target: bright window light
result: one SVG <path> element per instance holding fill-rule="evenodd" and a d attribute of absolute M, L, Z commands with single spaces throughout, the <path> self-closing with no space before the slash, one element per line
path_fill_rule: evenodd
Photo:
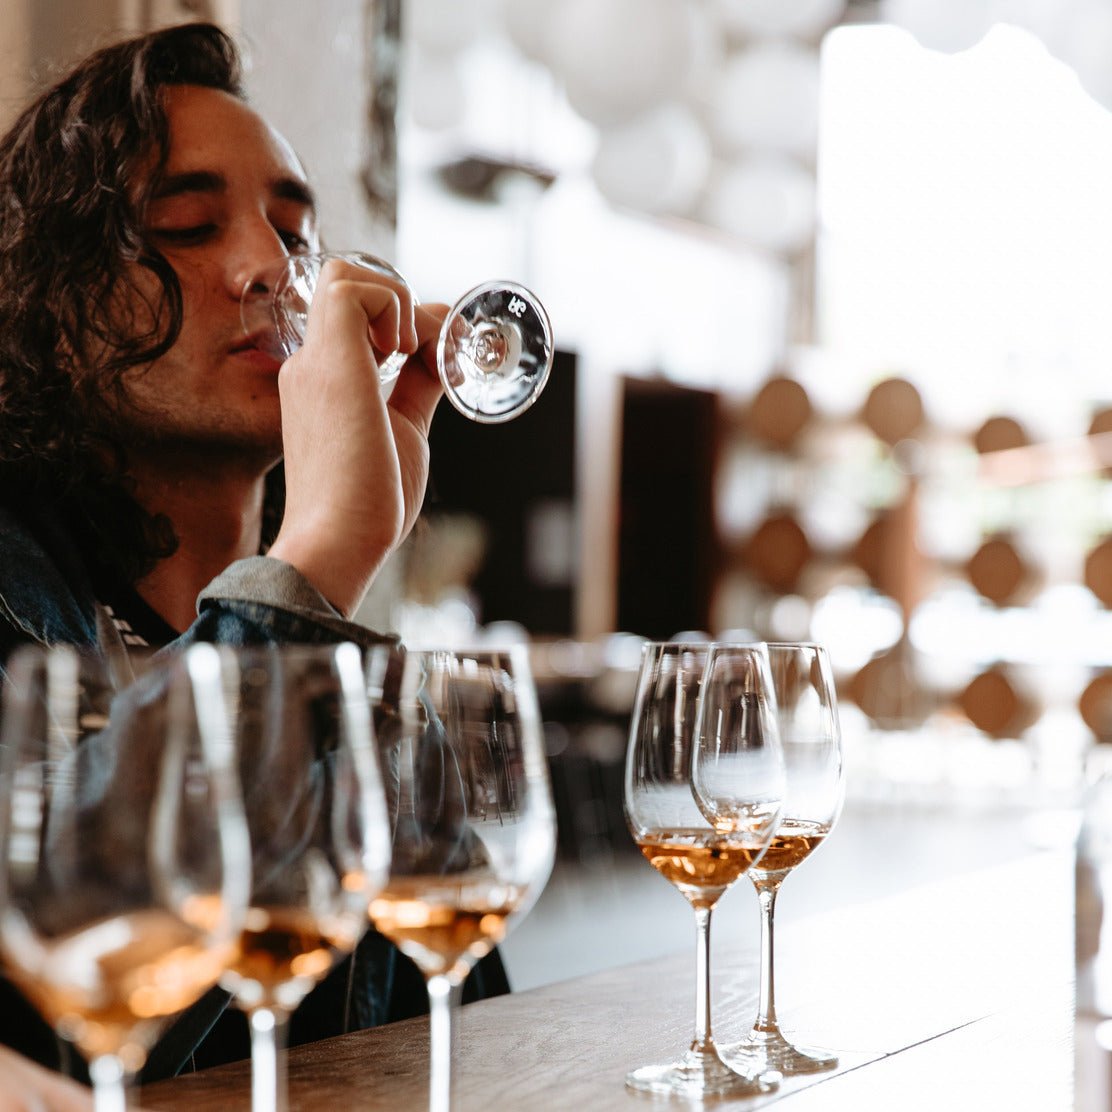
<path fill-rule="evenodd" d="M 972 428 L 991 412 L 1011 413 L 1039 437 L 1083 433 L 1093 405 L 1112 395 L 1112 115 L 1085 94 L 1072 70 L 1051 56 L 1036 36 L 999 24 L 975 49 L 951 56 L 927 50 L 900 28 L 874 25 L 838 28 L 824 43 L 819 195 L 821 229 L 818 266 L 819 342 L 860 377 L 859 388 L 893 373 L 909 376 L 921 389 L 930 414 L 943 424 Z"/>

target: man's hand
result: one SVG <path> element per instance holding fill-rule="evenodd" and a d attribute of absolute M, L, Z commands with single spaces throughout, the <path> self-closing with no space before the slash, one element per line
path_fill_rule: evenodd
<path fill-rule="evenodd" d="M 279 376 L 286 480 L 286 507 L 283 523 L 269 554 L 296 566 L 333 605 L 349 616 L 354 612 L 383 563 L 411 530 L 422 504 L 428 473 L 428 430 L 442 391 L 435 367 L 436 343 L 445 306 L 416 306 L 408 289 L 354 264 L 331 260 L 322 272 L 309 315 L 305 343 L 283 366 Z M 387 402 L 378 380 L 378 359 L 395 350 L 410 355 Z"/>
<path fill-rule="evenodd" d="M 47 1070 L 5 1047 L 0 1046 L 0 1112 L 93 1112 L 94 1104 L 90 1091 L 67 1078 Z"/>

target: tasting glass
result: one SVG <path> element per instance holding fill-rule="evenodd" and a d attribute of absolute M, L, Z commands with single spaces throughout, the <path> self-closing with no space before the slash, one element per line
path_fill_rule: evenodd
<path fill-rule="evenodd" d="M 835 1069 L 839 1059 L 828 1051 L 795 1047 L 781 1032 L 776 1014 L 774 976 L 774 913 L 778 890 L 789 872 L 810 856 L 830 833 L 840 813 L 844 795 L 843 759 L 835 687 L 826 649 L 814 643 L 768 643 L 768 653 L 775 686 L 786 781 L 783 810 L 767 852 L 748 870 L 761 908 L 761 978 L 758 1016 L 751 1030 L 741 1041 L 720 1047 L 722 1055 L 734 1068 L 761 1072 L 772 1069 L 786 1076 Z M 729 807 L 736 803 L 728 783 L 697 783 L 697 792 L 707 808 Z"/>
<path fill-rule="evenodd" d="M 720 1057 L 711 1032 L 710 973 L 710 916 L 717 901 L 766 849 L 778 818 L 784 783 L 773 692 L 766 650 L 759 644 L 719 650 L 707 643 L 651 643 L 644 645 L 632 715 L 624 785 L 624 806 L 629 829 L 645 857 L 692 905 L 697 923 L 695 1032 L 686 1053 L 673 1062 L 643 1066 L 627 1074 L 626 1086 L 639 1091 L 698 1099 L 725 1096 L 747 1096 L 775 1090 L 776 1079 L 729 1068 Z M 732 804 L 710 818 L 701 811 L 693 791 L 694 776 L 730 785 Z"/>
<path fill-rule="evenodd" d="M 515 282 L 497 281 L 482 284 L 464 294 L 451 309 L 442 326 L 437 343 L 437 369 L 449 401 L 463 415 L 479 423 L 501 423 L 520 415 L 538 398 L 547 381 L 553 358 L 553 333 L 544 307 L 532 292 Z M 293 354 L 304 342 L 310 306 L 323 268 L 331 259 L 356 265 L 375 274 L 388 286 L 408 289 L 408 283 L 389 262 L 362 252 L 319 252 L 284 256 L 263 267 L 245 285 L 241 295 L 241 318 L 245 332 L 259 348 L 281 361 Z M 408 356 L 398 352 L 379 353 L 379 377 L 382 385 L 394 381 Z"/>
<path fill-rule="evenodd" d="M 354 643 L 330 646 L 280 645 L 220 651 L 252 852 L 252 890 L 237 953 L 220 980 L 249 1018 L 251 1040 L 253 1112 L 274 1112 L 287 1106 L 285 1049 L 290 1015 L 341 958 L 351 953 L 367 928 L 366 907 L 385 879 L 389 852 L 389 829 L 364 683 L 363 657 Z"/>
<path fill-rule="evenodd" d="M 0 733 L 0 946 L 7 973 L 63 1039 L 71 1041 L 88 1061 L 97 1112 L 124 1112 L 127 1088 L 171 1016 L 197 1001 L 217 980 L 234 953 L 249 890 L 250 856 L 215 648 L 199 645 L 158 662 L 108 661 L 69 646 L 19 648 L 7 662 Z"/>
<path fill-rule="evenodd" d="M 371 652 L 367 681 L 376 717 L 376 734 L 394 831 L 389 880 L 368 907 L 372 924 L 416 964 L 426 980 L 430 1003 L 430 1111 L 447 1112 L 451 1101 L 451 1009 L 470 967 L 499 943 L 539 896 L 551 870 L 555 847 L 555 824 L 537 700 L 524 646 L 503 650 L 456 651 L 383 648 Z"/>

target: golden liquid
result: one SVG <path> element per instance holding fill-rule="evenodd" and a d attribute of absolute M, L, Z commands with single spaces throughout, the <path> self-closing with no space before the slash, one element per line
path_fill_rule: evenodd
<path fill-rule="evenodd" d="M 523 892 L 518 886 L 497 884 L 489 881 L 453 883 L 448 876 L 413 876 L 395 879 L 369 903 L 369 915 L 376 928 L 413 960 L 426 976 L 463 971 L 475 960 L 483 956 L 505 937 L 507 920 L 520 903 Z"/>
<path fill-rule="evenodd" d="M 790 818 L 782 820 L 767 850 L 753 870 L 757 874 L 766 874 L 790 870 L 795 867 L 813 852 L 826 837 L 828 830 L 820 824 Z"/>
<path fill-rule="evenodd" d="M 277 907 L 253 907 L 248 912 L 235 957 L 221 980 L 225 987 L 239 994 L 246 1004 L 290 1007 L 330 970 L 337 956 L 354 948 L 363 925 L 357 916 L 318 916 L 304 909 Z M 284 995 L 278 989 L 301 982 L 295 991 Z"/>
<path fill-rule="evenodd" d="M 24 950 L 16 944 L 7 951 L 9 972 L 52 1025 L 91 1058 L 104 1053 L 120 1054 L 130 1068 L 141 1066 L 146 1048 L 157 1035 L 159 1020 L 189 1006 L 217 981 L 233 947 L 209 947 L 205 933 L 190 926 L 166 910 L 146 909 L 102 920 L 90 926 Z"/>
<path fill-rule="evenodd" d="M 644 832 L 637 840 L 642 853 L 654 868 L 673 884 L 697 907 L 711 907 L 731 884 L 745 873 L 759 853 L 759 848 L 749 847 L 713 830 L 701 829 L 675 829 Z"/>

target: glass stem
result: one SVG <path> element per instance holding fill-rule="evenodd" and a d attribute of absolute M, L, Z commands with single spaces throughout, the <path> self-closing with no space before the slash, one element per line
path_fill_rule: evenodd
<path fill-rule="evenodd" d="M 461 984 L 446 973 L 428 977 L 427 984 L 430 1006 L 430 1057 L 429 1112 L 449 1112 L 451 1101 L 451 1067 L 453 1036 L 452 1023 L 452 1009 L 455 996 Z"/>
<path fill-rule="evenodd" d="M 781 881 L 777 879 L 773 881 L 754 881 L 761 912 L 761 961 L 759 1007 L 754 1030 L 763 1033 L 779 1035 L 779 1029 L 775 1006 L 774 964 L 774 918 L 775 904 Z"/>
<path fill-rule="evenodd" d="M 122 1062 L 115 1054 L 103 1054 L 91 1060 L 89 1069 L 94 1095 L 94 1112 L 126 1112 L 127 1099 L 126 1094 L 126 1072 Z"/>
<path fill-rule="evenodd" d="M 288 1028 L 288 1017 L 285 1012 L 260 1006 L 249 1012 L 251 1046 L 252 1096 L 252 1112 L 285 1112 L 288 1107 L 288 1095 L 285 1053 Z"/>
<path fill-rule="evenodd" d="M 695 910 L 697 934 L 696 941 L 696 997 L 695 1030 L 691 1050 L 699 1054 L 714 1053 L 711 1029 L 710 957 L 710 934 L 711 908 L 696 906 Z"/>

